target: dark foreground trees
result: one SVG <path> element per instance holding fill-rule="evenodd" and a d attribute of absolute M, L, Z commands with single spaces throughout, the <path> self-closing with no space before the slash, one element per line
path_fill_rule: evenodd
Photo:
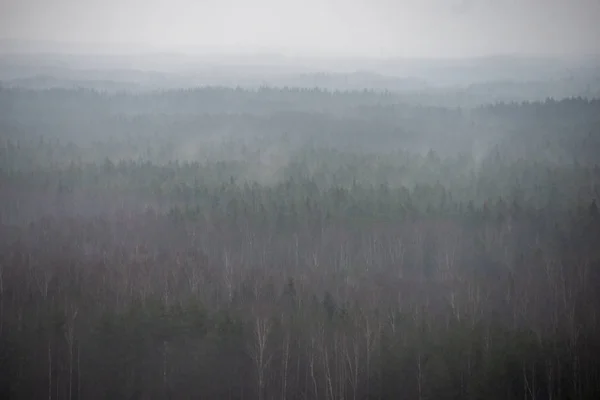
<path fill-rule="evenodd" d="M 224 216 L 217 213 L 185 218 L 149 211 L 91 218 L 48 218 L 14 230 L 3 229 L 0 290 L 2 391 L 6 398 L 130 398 L 363 399 L 367 398 L 424 399 L 594 398 L 600 393 L 599 328 L 598 320 L 600 257 L 597 246 L 600 224 L 592 205 L 571 216 L 568 224 L 536 223 L 535 211 L 522 206 L 518 214 L 510 210 L 500 219 L 498 206 L 419 216 L 409 214 L 393 219 L 363 218 L 359 225 L 347 218 L 304 215 L 267 224 L 243 210 Z"/>

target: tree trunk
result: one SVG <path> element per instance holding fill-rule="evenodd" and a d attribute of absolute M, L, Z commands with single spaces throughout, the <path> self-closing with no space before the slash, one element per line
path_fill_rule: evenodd
<path fill-rule="evenodd" d="M 290 338 L 289 333 L 285 335 L 283 349 L 282 382 L 282 395 L 281 399 L 286 400 L 287 388 L 288 368 L 289 358 L 289 354 Z"/>
<path fill-rule="evenodd" d="M 51 400 L 52 398 L 52 357 L 51 344 L 49 340 L 48 347 L 48 399 Z"/>

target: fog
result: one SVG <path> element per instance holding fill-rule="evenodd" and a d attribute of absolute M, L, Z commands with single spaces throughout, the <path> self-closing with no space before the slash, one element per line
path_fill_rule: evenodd
<path fill-rule="evenodd" d="M 600 211 L 600 1 L 512 0 L 190 1 L 0 0 L 0 399 L 234 399 L 257 400 L 600 399 Z"/>

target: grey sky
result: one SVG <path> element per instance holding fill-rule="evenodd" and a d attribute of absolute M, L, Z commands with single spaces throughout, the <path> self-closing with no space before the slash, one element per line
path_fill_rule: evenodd
<path fill-rule="evenodd" d="M 334 55 L 454 57 L 505 53 L 550 54 L 600 54 L 600 0 L 269 0 L 0 0 L 0 38 L 27 39 L 85 43 L 136 44 L 151 45 L 160 50 L 221 49 L 244 49 L 278 51 L 294 54 L 325 54 Z"/>

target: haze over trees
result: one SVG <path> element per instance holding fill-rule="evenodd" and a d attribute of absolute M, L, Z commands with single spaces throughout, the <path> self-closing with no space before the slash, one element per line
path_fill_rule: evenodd
<path fill-rule="evenodd" d="M 4 398 L 53 398 L 424 399 L 595 398 L 600 392 L 598 307 L 600 303 L 600 218 L 598 214 L 600 134 L 600 100 L 583 95 L 565 98 L 451 105 L 452 88 L 442 89 L 427 102 L 400 91 L 357 90 L 265 86 L 254 88 L 216 86 L 109 92 L 91 88 L 30 88 L 8 85 L 0 89 L 1 172 L 0 309 L 0 387 Z"/>
<path fill-rule="evenodd" d="M 600 398 L 600 61 L 598 48 L 600 4 L 593 0 L 514 2 L 424 0 L 195 2 L 185 0 L 44 2 L 5 0 L 0 5 L 0 399 L 91 399 L 398 400 L 468 399 L 583 400 Z"/>

